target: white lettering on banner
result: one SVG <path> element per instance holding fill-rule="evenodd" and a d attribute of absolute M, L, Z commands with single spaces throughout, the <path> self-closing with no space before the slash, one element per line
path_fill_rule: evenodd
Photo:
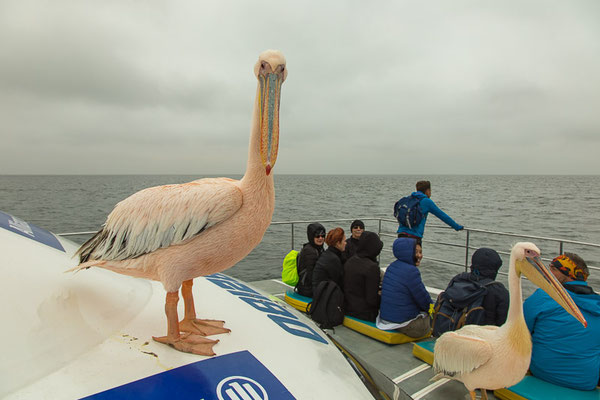
<path fill-rule="evenodd" d="M 288 311 L 281 305 L 267 298 L 244 284 L 233 279 L 223 274 L 218 273 L 206 277 L 206 279 L 229 292 L 257 310 L 267 314 L 270 319 L 281 328 L 287 332 L 296 336 L 310 339 L 327 345 L 327 341 L 320 336 L 317 332 L 307 325 L 302 322 L 294 315 Z"/>
<path fill-rule="evenodd" d="M 33 231 L 31 227 L 28 223 L 13 216 L 10 217 L 12 218 L 8 220 L 8 223 L 10 227 L 19 231 L 32 237 L 34 237 L 34 235 Z"/>

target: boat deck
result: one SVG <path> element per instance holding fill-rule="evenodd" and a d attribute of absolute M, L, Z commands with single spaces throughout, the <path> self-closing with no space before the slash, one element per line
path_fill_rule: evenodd
<path fill-rule="evenodd" d="M 394 393 L 394 384 L 405 393 L 393 398 L 407 398 L 406 393 L 414 400 L 423 399 L 459 399 L 470 398 L 466 389 L 462 383 L 445 379 L 435 382 L 429 382 L 434 375 L 432 367 L 412 355 L 413 343 L 391 345 L 385 344 L 341 325 L 333 329 L 327 331 L 328 335 L 350 352 L 369 372 L 374 381 L 388 393 Z M 285 292 L 291 288 L 287 285 L 276 279 L 250 282 L 250 285 L 283 301 Z M 493 393 L 488 391 L 488 398 L 496 399 Z"/>

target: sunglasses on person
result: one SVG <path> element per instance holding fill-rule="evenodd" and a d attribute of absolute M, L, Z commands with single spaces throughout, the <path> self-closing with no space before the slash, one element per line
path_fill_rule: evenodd
<path fill-rule="evenodd" d="M 322 234 L 317 234 L 313 237 L 318 238 L 324 238 L 325 236 L 325 234 L 321 233 Z"/>

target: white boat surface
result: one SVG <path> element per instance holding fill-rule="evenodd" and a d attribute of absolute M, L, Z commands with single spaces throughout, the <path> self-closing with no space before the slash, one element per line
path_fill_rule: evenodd
<path fill-rule="evenodd" d="M 165 291 L 160 283 L 133 278 L 93 268 L 75 274 L 64 272 L 78 263 L 74 255 L 76 244 L 5 213 L 0 213 L 0 265 L 4 286 L 2 292 L 2 357 L 0 363 L 0 397 L 8 399 L 94 399 L 149 398 L 244 400 L 273 399 L 374 399 L 354 368 L 328 337 L 305 316 L 271 296 L 227 275 L 219 274 L 196 279 L 193 290 L 197 309 L 202 318 L 224 319 L 231 333 L 212 336 L 220 341 L 214 349 L 218 356 L 208 357 L 182 353 L 152 340 L 152 335 L 163 335 L 165 327 L 164 304 Z"/>

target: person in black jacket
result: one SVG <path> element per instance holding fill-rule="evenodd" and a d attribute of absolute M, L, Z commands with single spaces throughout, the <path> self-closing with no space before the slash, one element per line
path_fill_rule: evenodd
<path fill-rule="evenodd" d="M 365 227 L 364 223 L 360 220 L 354 220 L 351 224 L 350 230 L 352 235 L 346 240 L 346 247 L 343 253 L 343 260 L 344 262 L 356 253 L 357 244 L 360 237 L 364 231 Z"/>
<path fill-rule="evenodd" d="M 485 284 L 495 280 L 499 269 L 502 265 L 502 260 L 499 255 L 495 250 L 488 248 L 480 248 L 473 253 L 472 258 L 471 272 L 465 272 L 456 276 L 457 277 L 465 278 Z M 487 292 L 483 300 L 482 306 L 485 311 L 485 319 L 481 325 L 493 325 L 500 326 L 506 321 L 509 303 L 509 292 L 501 282 L 494 282 L 486 286 Z"/>
<path fill-rule="evenodd" d="M 323 250 L 323 246 L 325 239 L 325 227 L 319 223 L 310 223 L 307 228 L 307 236 L 309 241 L 305 243 L 298 256 L 297 267 L 299 279 L 295 289 L 297 293 L 304 296 L 311 297 L 313 296 L 312 285 L 312 278 L 313 270 L 317 261 Z"/>
<path fill-rule="evenodd" d="M 375 232 L 364 231 L 359 240 L 356 254 L 346 261 L 344 268 L 344 285 L 345 309 L 347 315 L 364 320 L 374 322 L 378 314 L 380 300 L 379 296 L 380 270 L 377 257 L 381 251 L 383 243 Z"/>
<path fill-rule="evenodd" d="M 347 243 L 344 231 L 340 226 L 329 231 L 325 239 L 325 243 L 329 246 L 318 259 L 314 268 L 312 276 L 313 293 L 315 293 L 316 288 L 320 282 L 330 280 L 334 282 L 343 290 L 343 270 L 342 255 Z"/>

